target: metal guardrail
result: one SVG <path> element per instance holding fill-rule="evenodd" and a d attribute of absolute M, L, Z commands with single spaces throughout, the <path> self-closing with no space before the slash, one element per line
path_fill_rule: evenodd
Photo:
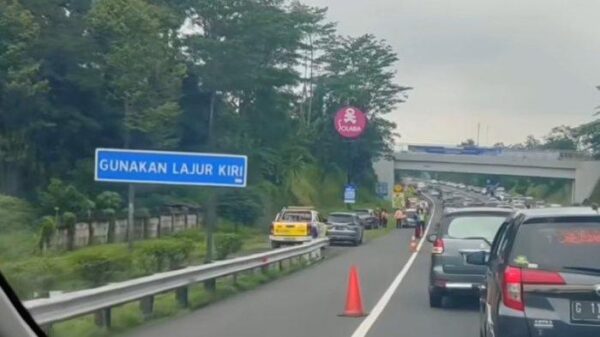
<path fill-rule="evenodd" d="M 198 266 L 188 267 L 183 269 L 155 274 L 148 276 L 117 283 L 110 284 L 96 288 L 65 293 L 52 298 L 38 299 L 27 301 L 24 304 L 39 325 L 48 329 L 54 323 L 93 313 L 100 314 L 102 325 L 110 326 L 110 309 L 123 304 L 140 300 L 145 300 L 150 303 L 150 311 L 153 303 L 153 296 L 170 291 L 177 291 L 177 296 L 180 303 L 187 305 L 187 287 L 196 283 L 210 281 L 222 277 L 259 268 L 267 268 L 274 263 L 306 255 L 308 259 L 320 257 L 320 250 L 328 245 L 329 241 L 327 238 L 321 238 L 301 245 L 293 246 Z"/>

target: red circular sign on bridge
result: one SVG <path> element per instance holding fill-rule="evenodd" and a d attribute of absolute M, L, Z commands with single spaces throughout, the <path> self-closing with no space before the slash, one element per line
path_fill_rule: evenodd
<path fill-rule="evenodd" d="M 367 119 L 364 113 L 358 109 L 354 107 L 344 107 L 337 112 L 334 120 L 334 124 L 337 131 L 342 137 L 347 138 L 357 138 L 362 135 L 366 128 L 367 124 Z"/>

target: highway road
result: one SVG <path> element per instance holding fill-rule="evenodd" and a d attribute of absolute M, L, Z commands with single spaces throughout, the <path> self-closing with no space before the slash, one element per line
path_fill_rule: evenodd
<path fill-rule="evenodd" d="M 257 289 L 234 296 L 187 315 L 170 320 L 146 325 L 125 335 L 132 337 L 202 337 L 347 337 L 432 336 L 465 337 L 478 335 L 477 300 L 448 303 L 446 309 L 430 309 L 428 303 L 427 290 L 430 244 L 425 242 L 419 253 L 414 255 L 408 251 L 412 229 L 403 229 L 359 247 L 329 248 L 336 251 L 321 262 L 307 269 L 270 283 Z M 343 311 L 349 270 L 353 264 L 359 268 L 365 307 L 371 314 L 365 318 L 350 318 L 337 316 Z M 437 222 L 442 208 L 436 207 L 433 223 Z"/>

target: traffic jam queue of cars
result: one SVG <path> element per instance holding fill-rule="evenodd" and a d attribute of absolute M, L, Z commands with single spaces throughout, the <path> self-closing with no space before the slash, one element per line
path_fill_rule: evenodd
<path fill-rule="evenodd" d="M 364 233 L 365 230 L 377 229 L 384 226 L 383 224 L 373 209 L 358 209 L 350 211 L 331 212 L 326 220 L 314 207 L 289 206 L 282 209 L 276 216 L 275 220 L 272 222 L 270 232 L 270 240 L 272 248 L 278 248 L 285 245 L 300 244 L 311 240 L 315 238 L 328 236 L 331 244 L 340 243 L 348 243 L 357 246 L 363 243 Z"/>
<path fill-rule="evenodd" d="M 290 206 L 282 209 L 276 216 L 270 227 L 270 238 L 271 247 L 275 249 L 283 246 L 304 243 L 319 237 L 328 237 L 331 244 L 345 243 L 357 246 L 363 243 L 365 230 L 375 230 L 387 226 L 387 221 L 373 209 L 367 208 L 331 212 L 326 219 L 314 207 L 296 206 Z M 409 204 L 416 208 L 418 204 L 423 205 L 426 201 L 415 198 L 409 198 Z M 405 226 L 412 227 L 416 225 L 407 221 Z M 410 208 L 406 211 L 410 212 Z"/>
<path fill-rule="evenodd" d="M 458 194 L 449 199 L 441 220 L 427 237 L 432 244 L 429 284 L 429 303 L 432 308 L 446 307 L 446 299 L 469 296 L 479 298 L 480 308 L 480 335 L 484 337 L 532 337 L 536 336 L 555 337 L 600 337 L 600 214 L 597 207 L 553 207 L 533 209 L 475 206 L 460 207 L 461 203 L 469 194 Z M 452 191 L 442 191 L 442 196 L 447 197 Z"/>

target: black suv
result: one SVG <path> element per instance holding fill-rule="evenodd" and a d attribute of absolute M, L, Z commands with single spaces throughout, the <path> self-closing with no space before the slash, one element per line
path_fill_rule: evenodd
<path fill-rule="evenodd" d="M 481 289 L 481 335 L 485 337 L 542 336 L 549 337 L 560 336 L 595 337 L 600 336 L 600 215 L 597 210 L 580 207 L 576 208 L 557 208 L 526 210 L 519 211 L 501 226 L 489 252 L 478 252 L 467 255 L 468 264 L 487 265 L 486 283 Z"/>

